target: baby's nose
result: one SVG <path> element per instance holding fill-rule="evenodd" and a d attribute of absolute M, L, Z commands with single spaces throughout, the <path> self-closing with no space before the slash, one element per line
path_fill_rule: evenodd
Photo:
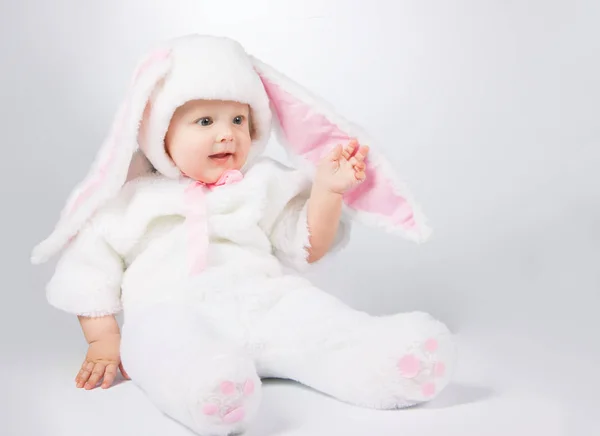
<path fill-rule="evenodd" d="M 226 133 L 219 135 L 217 139 L 217 142 L 224 143 L 233 141 L 233 136 L 229 133 Z"/>

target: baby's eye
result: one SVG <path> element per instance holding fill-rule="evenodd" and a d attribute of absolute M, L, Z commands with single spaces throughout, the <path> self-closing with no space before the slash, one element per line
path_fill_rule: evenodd
<path fill-rule="evenodd" d="M 239 124 L 241 125 L 243 123 L 244 117 L 242 116 L 236 116 L 233 120 L 233 121 L 235 124 Z"/>
<path fill-rule="evenodd" d="M 212 119 L 209 117 L 203 117 L 205 118 L 201 118 L 195 122 L 203 126 L 207 126 L 211 124 L 212 124 Z"/>

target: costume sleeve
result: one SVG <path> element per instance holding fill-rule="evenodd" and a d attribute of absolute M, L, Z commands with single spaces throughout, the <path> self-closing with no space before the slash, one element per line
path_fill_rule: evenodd
<path fill-rule="evenodd" d="M 64 311 L 78 315 L 94 317 L 114 314 L 121 311 L 120 291 L 122 278 L 124 270 L 124 263 L 122 259 L 107 243 L 101 232 L 102 226 L 96 221 L 91 219 L 81 230 L 78 234 L 65 249 L 57 263 L 55 271 L 46 288 L 47 301 L 53 306 Z"/>
<path fill-rule="evenodd" d="M 305 172 L 285 167 L 278 167 L 270 181 L 270 189 L 267 200 L 268 204 L 265 215 L 265 221 L 274 254 L 284 265 L 300 272 L 305 271 L 309 265 L 307 261 L 310 246 L 308 222 L 307 217 L 308 203 L 312 186 L 312 180 Z M 344 213 L 342 213 L 336 236 L 332 245 L 328 251 L 328 255 L 338 251 L 345 247 L 348 242 L 351 228 L 350 221 Z"/>

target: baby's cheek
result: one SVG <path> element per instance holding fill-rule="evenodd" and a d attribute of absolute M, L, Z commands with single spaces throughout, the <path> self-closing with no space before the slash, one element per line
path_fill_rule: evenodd
<path fill-rule="evenodd" d="M 197 165 L 194 158 L 195 157 L 194 153 L 187 149 L 182 148 L 176 153 L 172 153 L 172 157 L 175 164 L 177 166 L 182 170 L 187 173 L 189 173 L 193 171 Z"/>
<path fill-rule="evenodd" d="M 250 150 L 251 144 L 251 142 L 247 142 L 249 143 L 241 145 L 236 152 L 236 162 L 235 162 L 237 167 L 239 167 L 235 169 L 239 169 L 243 166 L 247 159 Z"/>
<path fill-rule="evenodd" d="M 186 175 L 196 180 L 201 180 L 206 169 L 206 157 L 199 155 L 198 151 L 191 148 L 180 148 L 177 153 L 172 153 L 172 159 L 175 165 Z"/>

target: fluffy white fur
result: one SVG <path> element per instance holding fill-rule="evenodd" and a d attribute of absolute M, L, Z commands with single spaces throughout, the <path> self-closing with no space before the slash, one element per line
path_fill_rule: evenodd
<path fill-rule="evenodd" d="M 255 276 L 261 278 L 260 286 L 264 286 L 262 275 L 279 278 L 288 268 L 300 272 L 308 268 L 307 251 L 309 244 L 306 210 L 311 187 L 310 179 L 301 171 L 288 168 L 268 157 L 258 159 L 242 181 L 235 184 L 222 186 L 206 192 L 209 221 L 209 268 L 198 277 L 190 277 L 187 246 L 185 190 L 192 181 L 183 178 L 172 179 L 159 174 L 149 174 L 128 182 L 114 198 L 96 212 L 72 243 L 64 250 L 47 288 L 49 302 L 60 309 L 76 314 L 110 314 L 127 307 L 178 298 L 202 297 L 198 290 L 223 289 L 248 281 Z M 350 223 L 343 219 L 332 251 L 341 249 L 349 241 Z"/>
<path fill-rule="evenodd" d="M 350 135 L 368 143 L 370 139 L 307 92 L 255 58 L 247 57 L 239 44 L 224 38 L 192 36 L 173 40 L 141 62 L 129 92 L 88 176 L 73 192 L 53 233 L 33 250 L 32 261 L 38 264 L 63 250 L 46 290 L 49 303 L 58 308 L 77 315 L 98 316 L 125 312 L 121 349 L 123 364 L 133 381 L 162 412 L 201 435 L 225 435 L 242 431 L 251 424 L 261 400 L 261 377 L 281 377 L 296 380 L 348 403 L 382 409 L 399 408 L 431 400 L 450 382 L 456 353 L 450 332 L 442 323 L 421 312 L 376 317 L 353 309 L 316 287 L 300 274 L 308 269 L 307 257 L 310 238 L 306 212 L 312 184 L 313 168 L 298 160 L 298 168 L 289 168 L 261 155 L 273 124 L 267 96 L 255 69 L 336 123 Z M 209 233 L 208 264 L 203 273 L 190 275 L 189 240 L 185 189 L 193 182 L 182 176 L 166 155 L 162 140 L 175 107 L 193 98 L 231 99 L 250 103 L 257 133 L 242 181 L 205 191 Z M 349 241 L 351 222 L 356 220 L 395 232 L 385 218 L 345 209 L 331 253 L 344 247 Z M 371 164 L 396 183 L 397 188 L 406 199 L 411 197 L 380 155 L 372 149 Z M 96 180 L 100 184 L 74 213 L 69 212 L 80 191 Z M 420 242 L 429 234 L 423 219 L 413 202 L 419 233 L 399 234 Z"/>

